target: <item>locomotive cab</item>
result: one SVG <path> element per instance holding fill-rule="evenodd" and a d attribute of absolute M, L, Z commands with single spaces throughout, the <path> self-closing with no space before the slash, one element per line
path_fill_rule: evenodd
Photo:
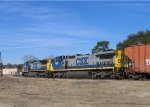
<path fill-rule="evenodd" d="M 114 72 L 115 70 L 114 74 L 115 72 L 115 78 L 118 78 L 123 77 L 124 73 L 124 69 L 123 58 L 123 51 L 121 50 L 116 50 L 115 52 L 115 56 L 114 61 L 115 59 L 114 63 L 115 61 Z"/>
<path fill-rule="evenodd" d="M 117 69 L 121 69 L 119 68 L 123 67 L 123 62 L 122 64 L 123 58 L 123 51 L 119 50 L 116 50 L 115 53 L 115 66 Z"/>

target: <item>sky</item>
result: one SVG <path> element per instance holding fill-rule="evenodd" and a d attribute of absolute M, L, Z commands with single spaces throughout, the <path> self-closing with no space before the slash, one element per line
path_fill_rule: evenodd
<path fill-rule="evenodd" d="M 136 33 L 139 31 L 150 29 L 150 2 L 146 2 L 134 1 L 135 2 L 125 1 L 124 2 L 118 1 L 115 2 L 111 1 L 97 1 L 93 2 L 87 1 L 78 1 L 74 2 L 64 1 L 66 2 L 60 1 L 55 2 L 49 1 L 41 2 L 43 1 L 29 1 L 23 2 L 19 1 L 13 2 L 4 2 L 0 1 L 0 50 L 2 53 L 2 59 L 4 64 L 10 63 L 15 64 L 23 63 L 23 57 L 26 55 L 32 55 L 37 57 L 40 59 L 45 58 L 50 56 L 54 56 L 74 54 L 78 53 L 83 54 L 91 53 L 91 49 L 96 45 L 97 41 L 105 40 L 110 41 L 110 48 L 115 49 L 117 43 L 126 39 L 129 34 Z"/>

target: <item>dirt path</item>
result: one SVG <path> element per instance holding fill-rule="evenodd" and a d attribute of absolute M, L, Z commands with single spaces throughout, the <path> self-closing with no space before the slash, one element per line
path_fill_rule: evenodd
<path fill-rule="evenodd" d="M 150 107 L 150 81 L 133 81 L 123 80 L 119 81 L 115 80 L 91 80 L 83 79 L 85 80 L 67 79 L 47 79 L 29 78 L 5 77 L 1 79 L 0 80 L 0 107 Z"/>

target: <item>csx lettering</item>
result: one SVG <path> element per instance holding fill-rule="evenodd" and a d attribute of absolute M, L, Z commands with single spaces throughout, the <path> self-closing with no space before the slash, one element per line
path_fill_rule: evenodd
<path fill-rule="evenodd" d="M 84 65 L 88 64 L 88 57 L 83 57 L 85 58 L 77 58 L 76 60 L 76 64 L 79 65 Z"/>
<path fill-rule="evenodd" d="M 146 65 L 150 65 L 150 59 L 146 59 Z"/>

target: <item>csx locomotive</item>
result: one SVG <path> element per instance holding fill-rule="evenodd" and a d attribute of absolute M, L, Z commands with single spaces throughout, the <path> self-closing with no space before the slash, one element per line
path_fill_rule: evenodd
<path fill-rule="evenodd" d="M 106 51 L 102 51 L 97 53 L 91 54 L 82 54 L 68 55 L 64 55 L 56 57 L 52 59 L 38 60 L 26 62 L 25 63 L 24 65 L 23 76 L 30 77 L 41 77 L 60 78 L 72 78 L 76 77 L 85 78 L 121 78 L 121 77 L 123 74 L 123 66 L 122 62 L 123 56 L 123 52 L 120 50 L 110 50 Z"/>

